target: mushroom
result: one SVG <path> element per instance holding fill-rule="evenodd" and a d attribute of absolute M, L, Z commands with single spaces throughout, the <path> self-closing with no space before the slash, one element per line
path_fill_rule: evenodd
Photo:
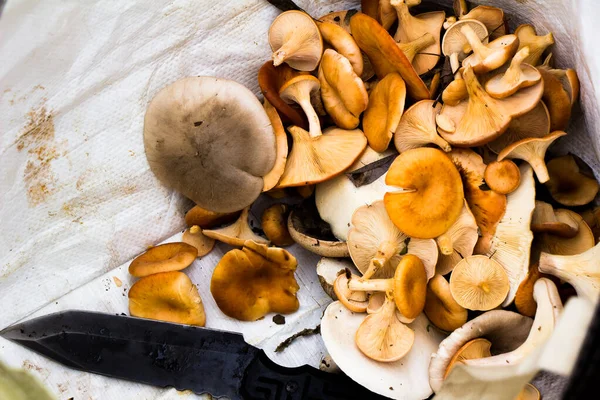
<path fill-rule="evenodd" d="M 550 69 L 542 65 L 540 68 L 548 70 L 546 71 L 558 78 L 563 86 L 563 87 L 568 94 L 571 101 L 571 106 L 573 106 L 579 96 L 580 84 L 577 73 L 574 69 Z"/>
<path fill-rule="evenodd" d="M 442 107 L 440 114 L 446 116 L 454 123 L 455 131 L 451 133 L 438 129 L 441 136 L 452 145 L 467 147 L 485 144 L 495 139 L 506 131 L 512 118 L 522 115 L 533 109 L 541 98 L 543 91 L 543 85 L 542 80 L 533 86 L 521 90 L 506 99 L 495 99 L 488 95 L 480 84 L 471 67 L 465 67 L 462 73 L 469 95 L 467 99 L 454 106 L 446 104 Z"/>
<path fill-rule="evenodd" d="M 436 118 L 442 105 L 436 104 L 434 100 L 422 100 L 412 105 L 407 111 L 405 111 L 395 129 L 394 136 L 394 144 L 397 150 L 401 153 L 414 148 L 422 147 L 428 144 L 435 144 L 443 150 L 447 152 L 451 150 L 450 145 L 437 134 L 436 123 Z"/>
<path fill-rule="evenodd" d="M 477 338 L 468 342 L 461 347 L 452 358 L 446 369 L 444 376 L 445 380 L 452 370 L 457 364 L 462 363 L 466 360 L 483 358 L 491 356 L 490 348 L 492 344 L 487 339 L 481 338 Z"/>
<path fill-rule="evenodd" d="M 540 257 L 539 266 L 540 272 L 549 274 L 557 277 L 565 281 L 575 288 L 577 295 L 582 297 L 590 301 L 595 304 L 600 296 L 600 244 L 596 244 L 594 247 L 580 254 L 567 256 L 555 255 L 542 252 Z"/>
<path fill-rule="evenodd" d="M 474 255 L 463 259 L 456 265 L 452 272 L 450 279 L 450 288 L 452 295 L 456 302 L 466 309 L 482 311 L 487 311 L 497 307 L 504 301 L 509 290 L 509 282 L 507 274 L 502 265 L 495 261 L 485 256 L 479 255 Z"/>
<path fill-rule="evenodd" d="M 333 289 L 337 299 L 339 301 L 349 310 L 353 312 L 362 313 L 366 312 L 368 304 L 368 296 L 366 292 L 362 291 L 354 291 L 350 289 L 349 282 L 354 279 L 355 280 L 360 278 L 356 275 L 352 275 L 349 270 L 346 272 L 338 275 L 333 285 Z"/>
<path fill-rule="evenodd" d="M 542 76 L 544 87 L 543 95 L 542 99 L 548 108 L 550 119 L 550 131 L 561 130 L 565 130 L 568 126 L 571 115 L 571 110 L 572 106 L 571 101 L 571 97 L 564 87 L 560 79 L 554 74 L 544 67 L 539 67 L 538 70 Z"/>
<path fill-rule="evenodd" d="M 378 152 L 383 152 L 387 149 L 395 131 L 399 124 L 404 111 L 406 92 L 406 87 L 404 81 L 398 73 L 389 73 L 380 81 L 375 86 L 371 91 L 369 97 L 368 106 L 364 114 L 363 121 L 363 129 L 368 142 L 369 147 Z"/>
<path fill-rule="evenodd" d="M 510 160 L 506 159 L 501 161 L 495 161 L 487 165 L 484 174 L 484 178 L 487 185 L 494 191 L 501 194 L 509 194 L 518 188 L 520 181 L 520 171 L 517 165 Z"/>
<path fill-rule="evenodd" d="M 387 30 L 397 21 L 397 16 L 396 9 L 391 4 L 391 0 L 361 0 L 361 11 L 371 17 L 375 19 Z M 405 0 L 405 2 L 409 8 L 420 4 L 422 0 Z"/>
<path fill-rule="evenodd" d="M 276 142 L 276 158 L 275 163 L 270 172 L 263 177 L 263 192 L 268 191 L 275 187 L 283 174 L 285 168 L 288 152 L 288 144 L 287 137 L 282 122 L 276 109 L 270 104 L 265 97 L 264 104 L 264 108 L 271 122 L 274 131 Z"/>
<path fill-rule="evenodd" d="M 587 225 L 591 228 L 595 238 L 600 238 L 600 207 L 594 207 L 596 208 L 586 210 L 581 214 L 583 218 Z"/>
<path fill-rule="evenodd" d="M 315 190 L 315 185 L 303 185 L 305 186 L 301 186 L 295 187 L 296 191 L 302 198 L 306 199 L 312 196 Z"/>
<path fill-rule="evenodd" d="M 562 209 L 556 209 L 555 214 L 558 221 L 568 221 L 571 225 L 574 221 L 576 228 L 576 234 L 570 238 L 562 237 L 549 233 L 542 233 L 536 237 L 536 242 L 541 250 L 547 253 L 566 256 L 580 254 L 595 246 L 595 238 L 591 229 L 580 215 L 570 210 Z"/>
<path fill-rule="evenodd" d="M 519 395 L 515 400 L 540 400 L 541 398 L 540 392 L 538 390 L 535 386 L 529 383 L 527 383 L 523 388 Z"/>
<path fill-rule="evenodd" d="M 185 230 L 182 236 L 182 242 L 191 245 L 197 249 L 197 257 L 201 257 L 211 252 L 215 244 L 215 240 L 204 235 L 201 228 L 197 225 L 193 225 L 193 226 Z"/>
<path fill-rule="evenodd" d="M 498 154 L 497 160 L 501 161 L 507 158 L 515 158 L 523 160 L 529 163 L 534 170 L 539 182 L 544 183 L 550 179 L 548 171 L 544 160 L 547 149 L 555 140 L 568 134 L 563 131 L 556 131 L 545 137 L 541 138 L 529 138 L 523 139 L 512 144 L 507 147 Z"/>
<path fill-rule="evenodd" d="M 477 20 L 483 23 L 489 33 L 490 40 L 494 40 L 506 35 L 506 31 L 504 17 L 504 11 L 498 7 L 484 6 L 479 5 L 464 15 L 460 16 L 460 20 Z"/>
<path fill-rule="evenodd" d="M 363 275 L 363 279 L 378 278 L 393 278 L 396 267 L 403 257 L 403 253 L 416 255 L 421 259 L 426 270 L 427 279 L 432 277 L 435 272 L 435 268 L 438 258 L 437 246 L 433 239 L 412 239 L 398 229 L 392 222 L 387 214 L 383 201 L 379 200 L 359 208 L 354 212 L 352 219 L 352 226 L 348 232 L 347 244 L 350 256 L 358 269 Z"/>
<path fill-rule="evenodd" d="M 305 116 L 302 112 L 292 107 L 280 97 L 279 92 L 282 85 L 289 80 L 295 77 L 306 73 L 296 71 L 286 64 L 275 67 L 271 61 L 267 61 L 259 70 L 258 75 L 258 83 L 265 100 L 269 102 L 277 110 L 284 122 L 289 122 L 304 129 L 308 128 L 308 122 Z"/>
<path fill-rule="evenodd" d="M 400 319 L 397 315 L 397 311 L 393 301 L 387 297 L 380 310 L 376 313 L 368 315 L 359 326 L 356 332 L 355 338 L 356 344 L 360 351 L 368 357 L 376 361 L 390 363 L 402 359 L 411 349 L 414 343 L 415 337 L 414 331 L 402 323 Z"/>
<path fill-rule="evenodd" d="M 233 221 L 238 217 L 240 212 L 224 213 L 220 213 L 207 210 L 197 205 L 196 205 L 187 212 L 185 216 L 185 224 L 189 227 L 197 225 L 204 229 L 205 228 L 209 228 Z"/>
<path fill-rule="evenodd" d="M 528 273 L 525 279 L 522 281 L 517 290 L 514 302 L 518 312 L 523 315 L 530 317 L 536 316 L 537 304 L 533 295 L 535 282 L 543 276 L 547 276 L 540 273 L 537 262 L 530 264 Z"/>
<path fill-rule="evenodd" d="M 512 95 L 522 88 L 533 86 L 542 79 L 540 72 L 536 68 L 524 63 L 524 59 L 529 55 L 529 47 L 524 47 L 516 53 L 510 63 L 508 69 L 504 72 L 496 75 L 486 82 L 485 87 L 486 91 L 493 97 L 498 99 L 502 99 Z"/>
<path fill-rule="evenodd" d="M 547 108 L 542 100 L 532 110 L 521 116 L 513 118 L 506 131 L 500 136 L 491 142 L 487 143 L 487 147 L 494 152 L 498 153 L 509 145 L 522 139 L 529 138 L 540 138 L 546 136 L 550 133 L 550 116 Z"/>
<path fill-rule="evenodd" d="M 295 257 L 285 250 L 280 248 L 271 247 L 248 240 L 244 244 L 243 248 L 231 250 L 224 255 L 214 269 L 211 280 L 210 291 L 219 309 L 228 316 L 243 321 L 256 321 L 271 312 L 286 314 L 294 312 L 299 308 L 299 302 L 296 296 L 299 287 L 294 276 L 297 265 Z"/>
<path fill-rule="evenodd" d="M 545 202 L 536 200 L 535 203 L 535 208 L 532 216 L 531 227 L 532 232 L 537 233 L 547 233 L 566 238 L 573 238 L 578 234 L 579 228 L 579 224 L 578 219 L 574 218 L 570 213 L 565 212 L 557 213 L 550 204 Z"/>
<path fill-rule="evenodd" d="M 524 24 L 517 27 L 514 33 L 519 39 L 519 49 L 526 47 L 528 47 L 530 53 L 524 61 L 526 63 L 534 66 L 538 65 L 543 53 L 550 45 L 554 44 L 553 34 L 551 32 L 542 36 L 538 36 L 534 27 L 528 24 Z"/>
<path fill-rule="evenodd" d="M 408 93 L 413 99 L 418 100 L 428 99 L 430 95 L 428 88 L 419 76 L 405 55 L 385 29 L 374 19 L 362 13 L 357 13 L 350 18 L 350 25 L 353 37 L 362 51 L 366 53 L 377 76 L 381 79 L 390 72 L 398 72 L 405 81 Z"/>
<path fill-rule="evenodd" d="M 430 354 L 435 352 L 443 336 L 438 330 L 429 328 L 430 323 L 424 315 L 420 315 L 408 327 L 414 331 L 414 339 L 413 350 L 400 360 L 392 363 L 381 363 L 367 357 L 357 347 L 355 337 L 360 324 L 365 320 L 364 315 L 351 312 L 338 302 L 333 302 L 327 308 L 321 322 L 321 336 L 330 355 L 344 373 L 357 382 L 371 391 L 393 399 L 420 398 L 428 398 L 432 392 L 428 382 L 428 370 Z"/>
<path fill-rule="evenodd" d="M 376 292 L 369 295 L 368 305 L 366 310 L 367 314 L 373 314 L 379 312 L 384 304 L 386 303 L 387 298 L 387 294 L 384 292 Z"/>
<path fill-rule="evenodd" d="M 350 62 L 356 75 L 361 76 L 363 72 L 363 59 L 362 54 L 358 46 L 350 34 L 345 29 L 334 23 L 325 21 L 326 22 L 318 21 L 317 19 L 316 23 L 320 31 L 324 41 L 328 43 L 340 54 Z"/>
<path fill-rule="evenodd" d="M 475 246 L 479 238 L 479 230 L 475 219 L 466 201 L 459 217 L 453 225 L 441 236 L 437 238 L 437 242 L 439 249 L 439 253 L 438 262 L 435 269 L 436 273 L 443 275 L 450 273 L 454 268 L 464 257 L 468 257 L 472 255 Z"/>
<path fill-rule="evenodd" d="M 412 64 L 416 56 L 420 55 L 421 52 L 426 52 L 427 48 L 436 43 L 435 37 L 431 33 L 427 32 L 421 36 L 410 41 L 405 43 L 401 42 L 397 43 L 398 46 L 403 52 L 407 58 Z"/>
<path fill-rule="evenodd" d="M 519 347 L 526 339 L 532 325 L 532 319 L 511 311 L 499 310 L 492 310 L 479 315 L 454 331 L 440 343 L 438 350 L 431 357 L 429 368 L 429 383 L 434 392 L 438 392 L 442 386 L 448 366 L 456 353 L 466 344 L 474 339 L 483 338 L 492 343 L 491 354 L 499 354 L 512 351 Z"/>
<path fill-rule="evenodd" d="M 456 302 L 452 295 L 448 281 L 441 274 L 437 274 L 428 281 L 426 300 L 424 310 L 428 318 L 435 326 L 443 331 L 451 332 L 460 327 L 467 322 L 468 314 L 466 309 Z"/>
<path fill-rule="evenodd" d="M 203 233 L 207 237 L 215 239 L 232 246 L 244 246 L 244 244 L 247 240 L 251 240 L 260 243 L 268 244 L 268 240 L 254 233 L 248 219 L 250 207 L 246 207 L 242 212 L 237 220 L 232 224 L 218 229 L 204 230 Z"/>
<path fill-rule="evenodd" d="M 325 109 L 337 126 L 343 129 L 355 129 L 359 124 L 359 118 L 361 113 L 367 108 L 369 97 L 362 79 L 355 73 L 349 60 L 332 49 L 327 49 L 324 53 L 320 64 L 318 73 L 321 86 L 321 95 Z"/>
<path fill-rule="evenodd" d="M 309 125 L 309 130 L 313 136 L 321 135 L 321 130 L 319 118 L 311 102 L 311 96 L 320 90 L 320 80 L 310 75 L 299 75 L 290 79 L 281 85 L 279 92 L 282 100 L 290 104 L 295 103 L 299 104 L 308 119 Z"/>
<path fill-rule="evenodd" d="M 328 22 L 333 23 L 343 28 L 347 32 L 351 34 L 350 23 L 350 19 L 357 11 L 353 9 L 347 10 L 332 12 L 322 16 L 318 18 L 318 21 L 323 22 Z"/>
<path fill-rule="evenodd" d="M 555 158 L 548 162 L 547 166 L 549 177 L 546 185 L 553 199 L 559 203 L 566 206 L 579 206 L 587 204 L 594 200 L 599 190 L 600 186 L 596 180 L 585 175 L 581 171 L 575 159 L 572 155 L 568 155 Z"/>
<path fill-rule="evenodd" d="M 476 73 L 481 74 L 489 72 L 498 68 L 505 64 L 510 59 L 514 56 L 518 48 L 519 40 L 516 35 L 511 34 L 502 36 L 486 44 L 484 44 L 474 30 L 468 24 L 460 27 L 461 31 L 466 38 L 473 50 L 473 54 L 464 59 L 462 65 L 471 67 Z"/>
<path fill-rule="evenodd" d="M 269 43 L 273 52 L 272 58 L 275 67 L 285 62 L 291 67 L 297 70 L 304 71 L 312 71 L 318 66 L 323 50 L 323 43 L 321 34 L 316 24 L 310 16 L 302 11 L 291 10 L 282 13 L 274 20 L 269 29 L 268 36 Z"/>
<path fill-rule="evenodd" d="M 129 305 L 129 311 L 131 316 L 175 323 L 201 326 L 205 325 L 206 317 L 202 301 L 197 288 L 184 273 L 176 271 L 158 273 L 144 277 L 132 285 L 128 293 Z"/>
<path fill-rule="evenodd" d="M 385 207 L 391 219 L 400 230 L 410 237 L 425 239 L 435 238 L 445 233 L 459 217 L 463 206 L 463 187 L 460 175 L 451 160 L 442 151 L 431 148 L 419 148 L 405 151 L 396 158 L 389 169 L 385 181 L 387 185 L 393 186 L 395 190 L 387 192 L 384 197 Z"/>
<path fill-rule="evenodd" d="M 263 211 L 261 219 L 261 225 L 264 232 L 270 242 L 277 246 L 288 246 L 294 243 L 294 241 L 290 235 L 287 226 L 287 221 L 289 213 L 288 206 L 280 203 L 278 204 L 273 204 Z"/>
<path fill-rule="evenodd" d="M 187 268 L 197 257 L 198 251 L 195 247 L 189 244 L 181 242 L 176 242 L 172 243 L 167 243 L 152 247 L 134 259 L 129 266 L 129 273 L 135 277 L 142 277 L 162 272 L 177 271 Z"/>
<path fill-rule="evenodd" d="M 233 81 L 211 77 L 191 77 L 181 79 L 162 89 L 150 102 L 144 120 L 144 143 L 146 154 L 151 170 L 162 183 L 189 198 L 201 207 L 215 212 L 230 213 L 250 205 L 260 194 L 264 185 L 263 178 L 273 167 L 276 156 L 275 138 L 270 121 L 261 104 L 252 92 L 240 84 Z"/>
<path fill-rule="evenodd" d="M 352 274 L 358 273 L 350 260 L 326 257 L 322 257 L 317 263 L 316 270 L 317 276 L 322 287 L 326 294 L 335 301 L 338 300 L 334 290 L 334 284 L 338 276 L 348 271 Z"/>

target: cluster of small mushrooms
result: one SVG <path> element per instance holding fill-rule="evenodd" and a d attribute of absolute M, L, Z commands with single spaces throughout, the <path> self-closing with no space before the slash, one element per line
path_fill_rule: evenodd
<path fill-rule="evenodd" d="M 339 11 L 315 18 L 298 8 L 285 11 L 274 20 L 267 34 L 273 57 L 258 70 L 258 83 L 264 98 L 263 105 L 250 90 L 233 81 L 211 77 L 184 78 L 162 89 L 150 103 L 145 117 L 144 138 L 148 161 L 157 178 L 197 203 L 186 215 L 187 228 L 181 242 L 155 246 L 131 262 L 130 274 L 141 278 L 129 291 L 131 315 L 197 325 L 206 323 L 198 290 L 180 270 L 210 252 L 217 240 L 233 247 L 214 268 L 210 291 L 222 313 L 242 321 L 254 321 L 270 313 L 292 313 L 298 309 L 295 257 L 282 247 L 295 243 L 323 257 L 316 268 L 322 287 L 335 300 L 324 313 L 320 331 L 332 359 L 346 374 L 373 391 L 394 398 L 426 398 L 436 391 L 457 363 L 484 367 L 519 363 L 550 336 L 567 297 L 576 294 L 595 303 L 600 293 L 600 210 L 591 206 L 600 186 L 581 159 L 570 154 L 547 160 L 546 150 L 565 135 L 579 88 L 576 71 L 552 67 L 552 33 L 540 36 L 532 25 L 521 25 L 511 34 L 502 9 L 482 5 L 468 10 L 465 0 L 454 0 L 454 16 L 437 10 L 419 13 L 420 0 L 362 0 L 362 10 Z M 251 225 L 251 213 L 263 202 L 262 230 Z M 540 398 L 535 387 L 527 386 L 521 394 L 523 399 Z"/>

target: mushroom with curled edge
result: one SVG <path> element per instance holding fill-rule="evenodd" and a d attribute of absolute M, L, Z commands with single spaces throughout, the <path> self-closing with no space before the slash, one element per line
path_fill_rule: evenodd
<path fill-rule="evenodd" d="M 142 277 L 162 272 L 177 271 L 187 268 L 195 259 L 198 253 L 197 249 L 192 245 L 182 242 L 176 242 L 172 243 L 168 243 L 152 247 L 142 254 L 136 257 L 131 263 L 128 270 L 131 275 L 135 277 Z"/>
<path fill-rule="evenodd" d="M 359 279 L 358 275 L 354 275 L 348 270 L 343 273 L 338 275 L 333 285 L 333 289 L 338 301 L 339 301 L 349 310 L 353 312 L 362 313 L 366 312 L 368 305 L 368 294 L 363 291 L 354 291 L 349 286 L 349 281 Z"/>
<path fill-rule="evenodd" d="M 531 317 L 535 315 L 537 308 L 537 304 L 534 298 L 534 286 L 537 280 L 543 277 L 549 277 L 549 275 L 543 274 L 539 271 L 538 262 L 530 264 L 528 273 L 526 279 L 522 281 L 517 290 L 514 302 L 518 312 L 523 315 Z"/>
<path fill-rule="evenodd" d="M 276 246 L 288 246 L 294 243 L 294 241 L 290 235 L 287 225 L 287 221 L 289 213 L 289 205 L 278 203 L 280 204 L 273 204 L 263 211 L 261 218 L 261 226 L 265 234 L 271 243 Z"/>
<path fill-rule="evenodd" d="M 276 140 L 276 158 L 275 163 L 270 172 L 263 177 L 263 192 L 273 189 L 279 181 L 284 172 L 288 153 L 288 143 L 286 134 L 280 117 L 277 111 L 269 102 L 265 97 L 264 104 L 264 108 L 271 122 Z"/>
<path fill-rule="evenodd" d="M 334 283 L 339 275 L 344 274 L 348 271 L 352 274 L 358 274 L 351 260 L 338 258 L 322 257 L 317 264 L 316 269 L 317 276 L 322 287 L 325 293 L 334 301 L 338 300 L 334 290 Z"/>
<path fill-rule="evenodd" d="M 182 236 L 182 242 L 189 244 L 197 249 L 197 257 L 201 257 L 211 252 L 215 244 L 215 240 L 204 235 L 201 228 L 198 225 L 194 225 L 189 228 L 185 230 Z"/>
<path fill-rule="evenodd" d="M 600 295 L 600 244 L 596 244 L 594 247 L 580 254 L 567 256 L 554 255 L 542 252 L 540 257 L 539 268 L 540 272 L 555 276 L 565 281 L 574 287 L 578 295 L 596 304 Z"/>
<path fill-rule="evenodd" d="M 482 43 L 481 39 L 469 25 L 460 26 L 461 31 L 468 41 L 474 53 L 464 59 L 462 63 L 463 67 L 469 66 L 478 74 L 486 73 L 496 69 L 503 65 L 514 56 L 518 48 L 519 40 L 516 35 L 511 34 L 500 37 L 487 44 Z"/>
<path fill-rule="evenodd" d="M 459 217 L 453 225 L 441 236 L 436 239 L 439 250 L 438 262 L 435 268 L 437 274 L 445 275 L 451 272 L 454 268 L 464 257 L 468 257 L 472 255 L 476 244 L 479 238 L 479 230 L 475 218 L 470 210 L 466 201 Z"/>
<path fill-rule="evenodd" d="M 396 267 L 406 254 L 412 254 L 418 257 L 423 262 L 428 280 L 434 275 L 438 256 L 437 245 L 433 239 L 422 239 L 410 238 L 395 226 L 387 214 L 383 201 L 379 200 L 359 208 L 354 212 L 352 219 L 352 226 L 348 232 L 347 244 L 350 255 L 357 268 L 363 274 L 362 279 L 379 278 L 393 278 Z"/>
<path fill-rule="evenodd" d="M 444 374 L 444 379 L 448 376 L 454 367 L 458 364 L 470 359 L 478 359 L 492 356 L 490 350 L 491 342 L 484 338 L 477 338 L 468 342 L 461 347 L 452 358 Z"/>
<path fill-rule="evenodd" d="M 541 251 L 552 254 L 568 256 L 582 253 L 592 248 L 596 244 L 593 232 L 581 216 L 573 211 L 565 209 L 558 209 L 554 211 L 558 220 L 567 221 L 571 223 L 575 222 L 577 229 L 576 235 L 570 238 L 562 237 L 549 233 L 544 233 L 537 235 L 535 243 Z"/>
<path fill-rule="evenodd" d="M 448 281 L 441 274 L 436 274 L 428 283 L 426 299 L 424 311 L 431 322 L 439 329 L 446 332 L 451 332 L 465 324 L 469 315 L 466 309 L 456 302 L 451 293 Z"/>
<path fill-rule="evenodd" d="M 579 79 L 577 73 L 574 69 L 556 69 L 548 68 L 544 65 L 540 66 L 540 68 L 545 70 L 559 79 L 565 90 L 569 96 L 571 103 L 572 107 L 579 97 L 580 85 Z"/>
<path fill-rule="evenodd" d="M 221 225 L 233 221 L 239 216 L 240 212 L 224 213 L 219 213 L 208 210 L 196 205 L 187 212 L 185 216 L 185 224 L 190 227 L 196 225 L 204 229 Z"/>
<path fill-rule="evenodd" d="M 397 150 L 401 153 L 411 149 L 422 147 L 429 144 L 435 144 L 446 152 L 451 150 L 450 145 L 438 135 L 436 127 L 436 118 L 441 108 L 441 104 L 436 104 L 434 100 L 422 100 L 412 105 L 403 115 L 400 122 L 395 129 L 394 136 L 394 144 Z"/>
<path fill-rule="evenodd" d="M 131 286 L 128 294 L 129 304 L 129 309 L 131 316 L 189 325 L 205 326 L 206 317 L 202 301 L 197 288 L 184 273 L 176 271 L 158 273 L 144 277 Z"/>
<path fill-rule="evenodd" d="M 242 321 L 256 321 L 271 312 L 283 314 L 294 313 L 299 307 L 299 302 L 296 296 L 299 287 L 294 276 L 297 265 L 296 259 L 286 250 L 257 243 L 250 240 L 245 242 L 242 249 L 235 249 L 228 252 L 223 256 L 215 268 L 211 280 L 210 291 L 219 309 L 229 317 Z"/>
<path fill-rule="evenodd" d="M 524 61 L 527 64 L 534 66 L 538 65 L 545 50 L 554 43 L 554 38 L 552 33 L 550 31 L 547 35 L 538 36 L 534 27 L 528 24 L 524 24 L 517 27 L 514 33 L 519 39 L 519 50 L 525 47 L 529 47 L 529 54 Z"/>
<path fill-rule="evenodd" d="M 250 207 L 246 207 L 242 212 L 237 220 L 232 224 L 220 228 L 202 231 L 204 235 L 232 246 L 243 246 L 248 239 L 256 242 L 266 244 L 270 242 L 268 240 L 254 233 L 248 219 L 250 210 Z"/>
<path fill-rule="evenodd" d="M 554 200 L 563 205 L 568 206 L 578 206 L 585 205 L 593 201 L 599 191 L 600 186 L 595 179 L 583 174 L 573 155 L 567 155 L 555 158 L 548 162 L 547 167 L 550 179 L 545 184 Z"/>
<path fill-rule="evenodd" d="M 274 66 L 278 66 L 284 62 L 294 69 L 301 71 L 313 71 L 319 64 L 323 50 L 323 42 L 321 34 L 314 20 L 307 14 L 303 12 L 294 10 L 290 10 L 282 13 L 274 20 L 269 29 L 268 37 L 269 43 L 273 52 L 272 56 Z"/>
<path fill-rule="evenodd" d="M 511 160 L 506 159 L 501 161 L 495 161 L 487 165 L 484 174 L 484 178 L 487 185 L 494 191 L 501 194 L 508 194 L 513 192 L 519 186 L 520 180 L 520 171 L 517 165 Z"/>
<path fill-rule="evenodd" d="M 563 85 L 560 79 L 547 68 L 541 66 L 537 69 L 541 74 L 544 86 L 544 90 L 542 99 L 548 108 L 550 119 L 550 127 L 551 131 L 560 130 L 565 130 L 569 124 L 572 108 L 571 97 Z"/>
<path fill-rule="evenodd" d="M 499 153 L 497 160 L 501 161 L 507 158 L 515 159 L 515 158 L 523 160 L 530 164 L 534 170 L 537 178 L 540 183 L 545 183 L 550 179 L 548 171 L 544 160 L 547 149 L 554 141 L 563 136 L 568 134 L 563 131 L 556 131 L 542 138 L 529 138 L 523 139 L 510 145 Z"/>
<path fill-rule="evenodd" d="M 428 239 L 437 237 L 445 233 L 459 217 L 463 206 L 464 193 L 460 174 L 448 156 L 440 150 L 429 148 L 419 148 L 406 151 L 398 156 L 389 168 L 386 178 L 386 184 L 395 188 L 385 194 L 384 201 L 387 212 L 394 224 L 403 232 L 409 236 L 415 238 Z"/>
<path fill-rule="evenodd" d="M 507 70 L 502 73 L 496 75 L 487 81 L 485 85 L 485 89 L 492 97 L 500 99 L 510 96 L 523 88 L 529 87 L 534 85 L 542 79 L 540 72 L 535 68 L 530 65 L 524 63 L 525 58 L 529 55 L 529 48 L 525 47 L 518 51 L 512 59 Z"/>
<path fill-rule="evenodd" d="M 566 238 L 573 238 L 578 234 L 579 228 L 578 220 L 568 213 L 557 213 L 553 208 L 551 204 L 541 201 L 535 200 L 535 208 L 532 216 L 531 229 L 534 234 L 548 233 L 554 235 Z"/>
<path fill-rule="evenodd" d="M 464 15 L 460 16 L 460 20 L 477 20 L 483 23 L 486 27 L 489 33 L 490 40 L 494 40 L 506 35 L 506 30 L 504 18 L 504 11 L 498 7 L 484 6 L 481 5 L 474 8 Z"/>
<path fill-rule="evenodd" d="M 204 209 L 222 213 L 236 212 L 252 204 L 262 191 L 264 185 L 263 178 L 273 167 L 276 155 L 275 138 L 269 119 L 261 104 L 252 92 L 237 82 L 211 77 L 189 77 L 177 81 L 162 89 L 151 101 L 146 112 L 144 122 L 144 143 L 146 154 L 151 170 L 163 184 L 178 191 Z"/>
<path fill-rule="evenodd" d="M 345 29 L 334 23 L 325 21 L 318 21 L 317 19 L 316 23 L 320 31 L 324 41 L 330 44 L 333 48 L 337 52 L 348 59 L 356 75 L 361 76 L 363 72 L 364 63 L 362 54 L 358 46 L 350 34 Z"/>

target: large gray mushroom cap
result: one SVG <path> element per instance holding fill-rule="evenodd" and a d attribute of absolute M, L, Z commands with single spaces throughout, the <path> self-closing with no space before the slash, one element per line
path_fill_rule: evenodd
<path fill-rule="evenodd" d="M 211 77 L 191 77 L 179 80 L 164 88 L 153 98 L 146 112 L 144 126 L 144 140 L 146 156 L 153 172 L 163 184 L 176 190 L 192 200 L 201 207 L 216 212 L 233 212 L 244 208 L 252 203 L 261 193 L 263 186 L 263 178 L 273 167 L 276 155 L 275 138 L 270 121 L 261 104 L 251 91 L 237 82 Z"/>

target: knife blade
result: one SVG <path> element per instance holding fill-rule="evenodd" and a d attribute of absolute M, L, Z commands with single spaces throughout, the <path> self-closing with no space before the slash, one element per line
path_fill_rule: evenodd
<path fill-rule="evenodd" d="M 26 347 L 68 367 L 84 371 L 162 387 L 173 387 L 179 390 L 191 390 L 198 394 L 208 393 L 215 397 L 224 397 L 234 400 L 246 399 L 279 400 L 297 400 L 385 399 L 362 387 L 344 375 L 327 373 L 306 365 L 295 368 L 282 367 L 271 361 L 263 351 L 246 343 L 240 334 L 231 332 L 102 313 L 71 310 L 42 316 L 11 326 L 0 332 L 0 336 Z"/>

